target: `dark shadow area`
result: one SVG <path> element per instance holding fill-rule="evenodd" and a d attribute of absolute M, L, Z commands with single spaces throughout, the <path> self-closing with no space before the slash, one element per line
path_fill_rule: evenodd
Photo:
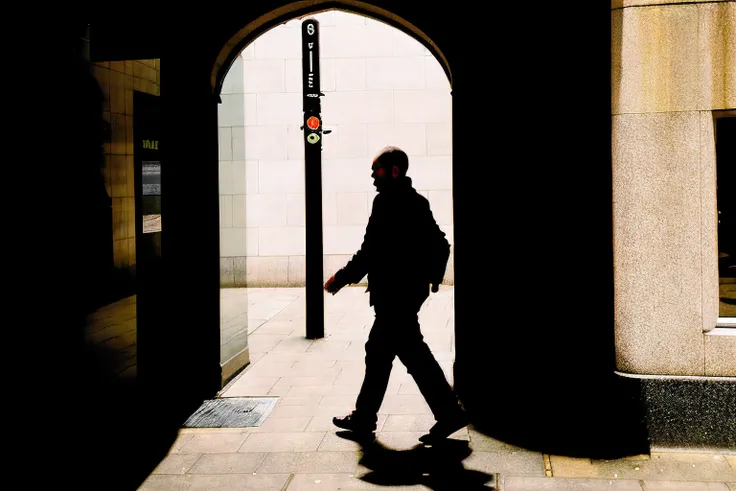
<path fill-rule="evenodd" d="M 86 23 L 71 23 L 58 26 L 48 60 L 59 95 L 50 102 L 44 133 L 56 154 L 43 164 L 53 178 L 54 191 L 47 193 L 54 201 L 32 217 L 35 227 L 44 230 L 36 262 L 42 265 L 45 274 L 35 277 L 34 306 L 24 332 L 28 332 L 25 367 L 30 367 L 33 373 L 22 372 L 24 383 L 34 389 L 44 403 L 27 411 L 26 418 L 36 416 L 43 430 L 42 443 L 36 438 L 25 438 L 31 452 L 37 452 L 40 444 L 50 452 L 39 473 L 37 468 L 29 479 L 51 481 L 50 489 L 71 485 L 78 489 L 135 490 L 167 454 L 181 425 L 201 401 L 201 392 L 184 390 L 185 382 L 175 376 L 168 380 L 162 376 L 168 366 L 175 365 L 167 351 L 161 349 L 157 371 L 146 366 L 147 382 L 142 386 L 139 377 L 122 377 L 115 369 L 122 362 L 120 349 L 86 342 L 88 315 L 129 293 L 134 283 L 118 281 L 113 265 L 113 241 L 111 200 L 104 183 L 104 143 L 110 140 L 110 127 L 104 116 L 104 91 L 93 75 L 86 59 Z M 143 304 L 143 308 L 155 313 L 162 308 Z M 161 288 L 160 282 L 153 282 L 145 288 Z M 177 352 L 175 339 L 166 347 Z M 161 321 L 160 316 L 153 315 L 152 322 Z"/>
<path fill-rule="evenodd" d="M 482 401 L 466 396 L 463 401 L 470 414 L 470 419 L 477 430 L 503 442 L 530 450 L 549 454 L 598 459 L 611 459 L 649 453 L 646 427 L 638 386 L 633 382 L 603 378 L 587 379 L 582 377 L 570 379 L 570 372 L 563 374 L 548 369 L 540 372 L 540 377 L 518 375 L 504 376 L 504 381 L 494 378 L 492 387 L 487 388 L 505 402 L 496 404 L 487 400 Z M 551 384 L 559 384 L 560 387 L 543 387 L 544 382 Z"/>
<path fill-rule="evenodd" d="M 86 378 L 80 377 L 75 381 L 81 392 L 71 403 L 71 415 L 65 423 L 75 442 L 76 451 L 66 470 L 73 479 L 69 480 L 84 489 L 136 490 L 167 454 L 186 415 L 180 414 L 173 405 L 161 400 L 151 400 L 142 396 L 140 388 L 135 380 L 123 380 L 103 373 L 104 366 L 99 360 L 113 357 L 117 354 L 98 347 L 87 351 L 82 368 Z"/>
<path fill-rule="evenodd" d="M 382 486 L 408 486 L 420 484 L 434 491 L 486 491 L 497 490 L 497 477 L 478 471 L 465 468 L 461 462 L 472 454 L 468 441 L 449 439 L 439 445 L 431 446 L 418 445 L 408 450 L 397 450 L 387 447 L 376 440 L 364 441 L 355 438 L 351 431 L 338 431 L 336 436 L 353 441 L 357 441 L 361 446 L 362 455 L 358 463 L 371 471 L 358 478 L 366 482 Z"/>
<path fill-rule="evenodd" d="M 494 53 L 494 66 L 504 67 L 489 96 L 494 114 L 503 114 L 503 122 L 491 131 L 485 125 L 457 127 L 453 137 L 453 161 L 462 169 L 454 174 L 455 260 L 455 312 L 456 334 L 455 386 L 475 426 L 493 438 L 534 451 L 581 457 L 611 458 L 649 452 L 639 385 L 635 380 L 616 376 L 616 356 L 625 356 L 625 346 L 616 354 L 614 295 L 612 143 L 610 6 L 598 5 L 601 9 L 586 10 L 586 22 L 576 22 L 561 10 L 540 8 L 525 20 L 524 32 L 555 55 L 537 58 L 533 64 L 525 64 L 515 51 Z M 453 90 L 453 122 L 471 121 L 488 89 L 487 81 L 474 77 L 473 70 L 450 60 L 457 88 Z M 497 165 L 483 165 L 476 155 L 489 146 L 498 145 Z M 464 40 L 469 45 L 502 45 L 503 40 L 490 34 Z M 523 103 L 534 93 L 542 106 L 528 109 Z"/>

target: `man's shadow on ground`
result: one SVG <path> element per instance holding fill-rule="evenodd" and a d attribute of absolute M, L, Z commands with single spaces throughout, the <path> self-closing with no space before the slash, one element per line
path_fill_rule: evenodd
<path fill-rule="evenodd" d="M 427 446 L 420 444 L 407 450 L 398 450 L 386 447 L 376 439 L 357 439 L 351 431 L 338 431 L 336 436 L 360 443 L 362 454 L 359 464 L 371 470 L 358 478 L 362 481 L 383 486 L 405 486 L 421 484 L 434 491 L 482 491 L 497 490 L 497 475 L 492 475 L 479 471 L 465 468 L 461 462 L 472 453 L 468 441 L 449 439 L 439 445 Z"/>

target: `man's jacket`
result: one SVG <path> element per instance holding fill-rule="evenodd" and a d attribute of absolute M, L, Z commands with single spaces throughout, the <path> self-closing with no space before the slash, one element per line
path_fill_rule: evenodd
<path fill-rule="evenodd" d="M 374 199 L 371 213 L 362 244 L 359 250 L 344 267 L 335 274 L 335 282 L 341 286 L 359 282 L 367 274 L 371 305 L 402 305 L 419 308 L 424 300 L 428 297 L 430 284 L 441 284 L 445 273 L 450 251 L 450 245 L 434 218 L 427 199 L 415 190 L 409 177 L 405 177 L 391 188 L 381 192 Z"/>

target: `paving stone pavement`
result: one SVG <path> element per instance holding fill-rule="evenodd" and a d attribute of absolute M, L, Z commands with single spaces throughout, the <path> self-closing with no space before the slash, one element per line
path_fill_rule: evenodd
<path fill-rule="evenodd" d="M 431 449 L 420 446 L 417 439 L 434 424 L 433 416 L 411 377 L 397 359 L 379 415 L 376 445 L 364 447 L 341 436 L 330 420 L 352 410 L 364 371 L 364 345 L 374 318 L 364 287 L 347 287 L 334 296 L 325 295 L 325 338 L 314 340 L 305 339 L 305 293 L 303 288 L 260 288 L 226 292 L 229 303 L 223 306 L 223 318 L 235 319 L 246 305 L 251 364 L 220 392 L 220 397 L 271 396 L 279 399 L 261 426 L 252 428 L 182 429 L 168 454 L 140 487 L 140 491 L 175 491 L 232 490 L 246 491 L 429 490 L 467 491 L 480 490 L 525 491 L 736 491 L 736 454 L 659 453 L 606 461 L 550 455 L 529 451 L 489 437 L 470 426 L 455 433 L 446 446 Z M 438 293 L 431 295 L 420 311 L 420 323 L 427 342 L 450 380 L 454 355 L 453 287 L 443 285 Z"/>

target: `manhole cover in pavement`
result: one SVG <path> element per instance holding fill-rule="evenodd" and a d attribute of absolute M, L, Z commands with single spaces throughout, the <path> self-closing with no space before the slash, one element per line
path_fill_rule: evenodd
<path fill-rule="evenodd" d="M 206 400 L 186 421 L 183 427 L 190 428 L 235 428 L 260 426 L 267 415 L 274 408 L 277 397 L 229 397 Z"/>

